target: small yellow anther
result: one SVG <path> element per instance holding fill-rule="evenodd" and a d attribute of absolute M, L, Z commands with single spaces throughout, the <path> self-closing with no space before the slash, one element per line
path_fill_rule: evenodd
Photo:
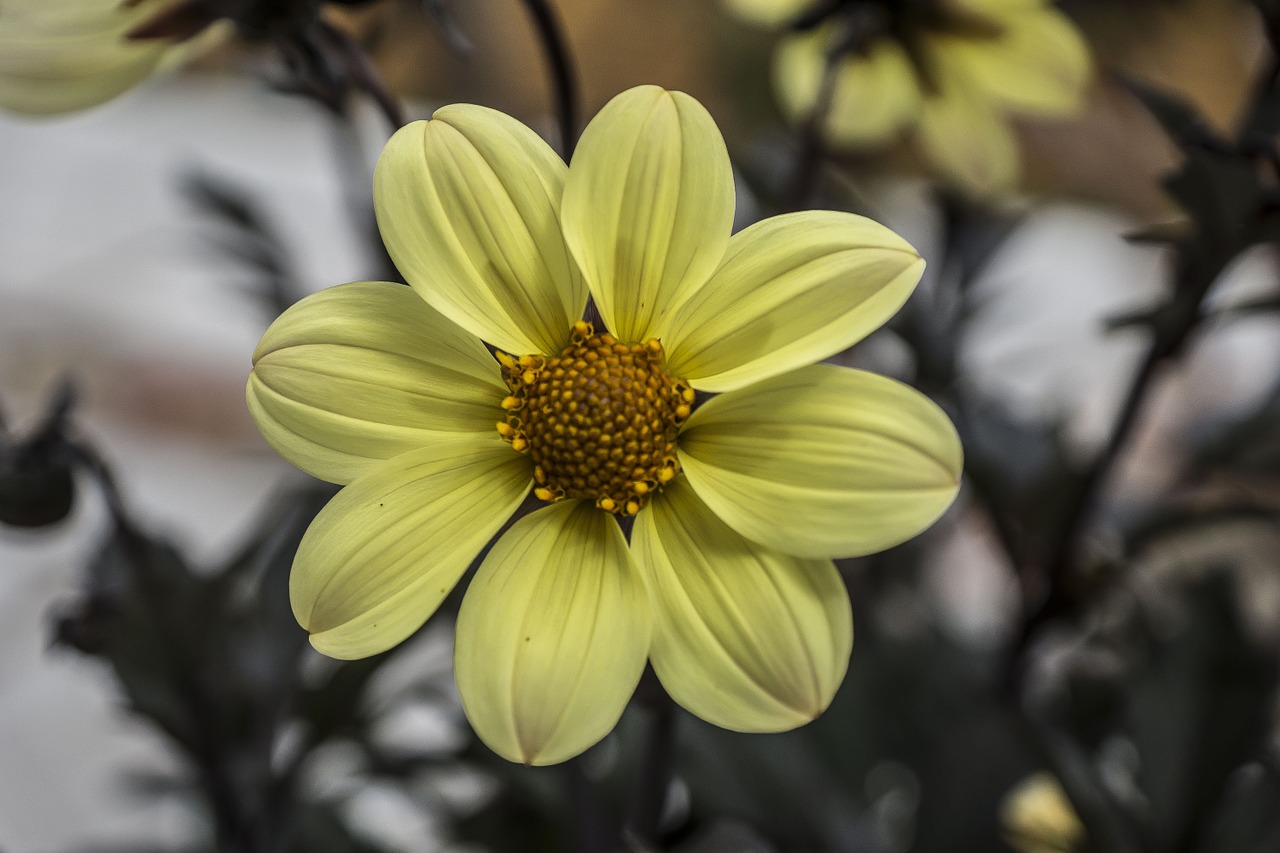
<path fill-rule="evenodd" d="M 498 422 L 496 426 L 498 433 L 504 438 L 510 439 L 515 433 L 514 427 L 505 422 Z"/>
<path fill-rule="evenodd" d="M 635 515 L 641 509 L 641 504 L 635 500 L 628 500 L 625 505 L 624 511 L 626 515 Z"/>
<path fill-rule="evenodd" d="M 651 491 L 650 486 L 645 481 L 636 481 L 631 484 L 632 490 L 638 495 L 646 495 Z"/>
<path fill-rule="evenodd" d="M 663 485 L 670 483 L 675 477 L 677 472 L 674 467 L 669 466 L 661 469 L 658 473 L 658 479 Z"/>
<path fill-rule="evenodd" d="M 523 399 L 513 396 L 506 396 L 501 403 L 501 407 L 505 410 L 510 411 L 519 408 L 523 405 Z"/>
<path fill-rule="evenodd" d="M 511 442 L 513 449 L 519 452 L 525 452 L 528 448 L 528 442 L 523 436 L 515 436 Z"/>
<path fill-rule="evenodd" d="M 536 371 L 527 368 L 521 375 L 522 382 L 526 385 L 533 385 L 537 379 L 537 375 Z"/>
<path fill-rule="evenodd" d="M 676 407 L 675 411 L 675 415 L 677 419 L 682 421 L 690 416 L 691 412 L 691 407 L 686 404 L 681 404 Z"/>
<path fill-rule="evenodd" d="M 537 498 L 544 501 L 551 502 L 555 499 L 555 496 L 551 489 L 544 487 L 540 487 L 534 490 L 534 493 Z"/>
<path fill-rule="evenodd" d="M 597 500 L 596 506 L 604 511 L 613 512 L 617 505 L 615 501 L 607 497 L 602 497 Z"/>

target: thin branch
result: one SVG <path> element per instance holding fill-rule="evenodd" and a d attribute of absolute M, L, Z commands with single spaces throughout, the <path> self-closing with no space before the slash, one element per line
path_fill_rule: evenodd
<path fill-rule="evenodd" d="M 818 179 L 826 151 L 825 138 L 825 129 L 833 100 L 838 67 L 845 54 L 842 45 L 827 52 L 818 93 L 810 113 L 801 130 L 799 146 L 790 189 L 784 206 L 786 211 L 792 212 L 806 208 L 817 188 Z"/>
<path fill-rule="evenodd" d="M 1152 388 L 1166 364 L 1176 361 L 1205 320 L 1211 316 L 1203 304 L 1215 281 L 1236 257 L 1265 236 L 1258 220 L 1260 211 L 1253 211 L 1254 222 L 1237 227 L 1227 236 L 1214 233 L 1215 214 L 1189 209 L 1198 229 L 1173 242 L 1177 253 L 1171 300 L 1151 316 L 1152 341 L 1131 382 L 1105 446 L 1076 480 L 1044 556 L 1048 593 L 1036 607 L 1028 609 L 1008 667 L 1014 684 L 1021 676 L 1016 670 L 1022 653 L 1039 627 L 1071 611 L 1077 603 L 1067 585 L 1070 574 L 1081 566 L 1087 529 L 1097 512 L 1102 493 L 1134 431 Z M 1250 123 L 1266 111 L 1280 84 L 1280 58 L 1274 57 L 1253 88 Z M 1220 154 L 1254 162 L 1259 154 L 1247 130 Z M 1192 144 L 1186 156 L 1197 148 Z"/>
<path fill-rule="evenodd" d="M 1103 490 L 1130 440 L 1158 376 L 1166 365 L 1178 357 L 1205 317 L 1203 302 L 1213 284 L 1234 255 L 1224 255 L 1199 264 L 1191 263 L 1184 255 L 1175 285 L 1176 297 L 1164 322 L 1154 326 L 1152 341 L 1131 383 L 1104 447 L 1077 480 L 1049 551 L 1047 568 L 1048 594 L 1026 616 L 1015 644 L 1012 667 L 1039 628 L 1071 609 L 1074 601 L 1067 584 L 1070 573 L 1079 567 L 1085 545 L 1085 533 L 1097 510 Z"/>
<path fill-rule="evenodd" d="M 574 65 L 559 18 L 552 5 L 552 0 L 522 0 L 533 19 L 544 52 L 555 100 L 556 112 L 563 156 L 566 161 L 570 159 L 578 138 L 577 102 L 579 97 Z"/>
<path fill-rule="evenodd" d="M 607 837 L 609 832 L 606 828 L 595 788 L 584 769 L 584 756 L 578 756 L 565 763 L 563 771 L 566 775 L 572 820 L 573 844 L 578 853 L 608 853 L 612 847 Z"/>
<path fill-rule="evenodd" d="M 651 686 L 646 704 L 651 716 L 646 747 L 642 759 L 638 777 L 624 831 L 624 838 L 633 849 L 647 849 L 656 847 L 661 817 L 674 771 L 676 720 L 675 704 L 650 671 L 644 677 L 650 681 L 649 685 L 642 684 L 641 690 Z"/>
<path fill-rule="evenodd" d="M 320 33 L 338 53 L 352 81 L 372 97 L 393 130 L 400 129 L 405 123 L 405 116 L 401 105 L 382 79 L 378 70 L 360 44 L 348 33 L 320 17 L 317 22 Z"/>

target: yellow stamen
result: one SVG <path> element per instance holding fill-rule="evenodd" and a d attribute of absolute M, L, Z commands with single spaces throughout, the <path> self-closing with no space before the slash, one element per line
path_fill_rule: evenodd
<path fill-rule="evenodd" d="M 690 415 L 694 394 L 687 384 L 666 372 L 664 351 L 658 339 L 628 345 L 607 334 L 596 334 L 590 322 L 578 322 L 571 328 L 570 343 L 556 357 L 498 355 L 504 380 L 512 393 L 500 403 L 508 416 L 499 426 L 498 433 L 518 451 L 528 453 L 534 461 L 535 496 L 545 501 L 579 498 L 594 499 L 597 508 L 620 515 L 635 515 L 661 488 L 677 477 L 676 439 L 680 426 Z"/>

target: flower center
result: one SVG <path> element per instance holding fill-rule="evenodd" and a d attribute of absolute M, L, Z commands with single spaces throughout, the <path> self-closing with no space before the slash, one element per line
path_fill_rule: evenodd
<path fill-rule="evenodd" d="M 556 358 L 539 355 L 512 356 L 498 351 L 502 375 L 512 394 L 501 402 L 508 415 L 497 427 L 499 434 L 517 451 L 529 454 L 535 463 L 536 497 L 552 502 L 570 498 L 593 498 L 598 508 L 620 515 L 635 515 L 648 501 L 650 496 L 677 476 L 676 435 L 690 413 L 695 394 L 684 381 L 667 373 L 662 345 L 656 339 L 627 346 L 608 334 L 595 334 L 591 323 L 579 322 L 573 326 L 570 344 Z"/>

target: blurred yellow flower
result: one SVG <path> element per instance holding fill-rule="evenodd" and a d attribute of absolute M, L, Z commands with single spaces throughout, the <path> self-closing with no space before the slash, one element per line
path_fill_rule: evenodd
<path fill-rule="evenodd" d="M 1017 142 L 1009 124 L 1009 116 L 1065 117 L 1080 109 L 1091 66 L 1087 45 L 1074 25 L 1046 0 L 939 0 L 931 13 L 924 16 L 909 43 L 896 38 L 893 26 L 868 19 L 858 25 L 871 29 L 837 64 L 824 131 L 829 143 L 847 147 L 881 146 L 905 132 L 912 132 L 919 148 L 942 180 L 973 195 L 988 196 L 1009 192 L 1017 184 L 1020 168 Z M 782 109 L 795 122 L 807 120 L 820 96 L 830 50 L 850 41 L 850 21 L 837 12 L 809 29 L 785 36 L 775 53 L 774 82 Z M 754 23 L 775 26 L 815 10 L 821 0 L 724 0 L 736 14 Z"/>
<path fill-rule="evenodd" d="M 77 110 L 104 103 L 133 87 L 185 49 L 166 39 L 133 40 L 126 36 L 136 28 L 176 4 L 179 0 L 0 0 L 0 108 L 23 113 L 50 114 Z"/>
<path fill-rule="evenodd" d="M 771 218 L 731 236 L 735 192 L 726 147 L 709 113 L 690 96 L 649 86 L 616 96 L 588 126 L 569 168 L 536 133 L 502 113 L 472 105 L 451 105 L 396 132 L 379 158 L 373 187 L 378 221 L 388 252 L 412 287 L 372 281 L 340 285 L 301 300 L 268 328 L 255 354 L 246 400 L 263 436 L 282 456 L 316 477 L 347 485 L 314 520 L 299 548 L 290 581 L 294 613 L 319 651 L 341 659 L 374 655 L 403 641 L 423 623 L 531 492 L 542 504 L 502 533 L 466 591 L 456 627 L 456 679 L 467 715 L 483 741 L 509 760 L 546 765 L 577 755 L 613 729 L 649 659 L 673 699 L 704 720 L 739 731 L 779 731 L 802 725 L 825 710 L 843 678 L 852 642 L 851 605 L 831 557 L 870 553 L 901 542 L 928 526 L 952 501 L 961 471 L 961 447 L 947 417 L 919 392 L 881 376 L 815 362 L 850 346 L 886 321 L 911 294 L 925 264 L 904 240 L 871 220 L 842 212 L 805 212 Z M 607 331 L 582 320 L 590 297 Z M 717 393 L 697 407 L 695 391 Z"/>
<path fill-rule="evenodd" d="M 1075 853 L 1082 848 L 1085 837 L 1085 830 L 1057 779 L 1047 771 L 1029 776 L 1008 793 L 1001 804 L 1000 817 L 1004 837 L 1011 847 L 1023 853 Z"/>

